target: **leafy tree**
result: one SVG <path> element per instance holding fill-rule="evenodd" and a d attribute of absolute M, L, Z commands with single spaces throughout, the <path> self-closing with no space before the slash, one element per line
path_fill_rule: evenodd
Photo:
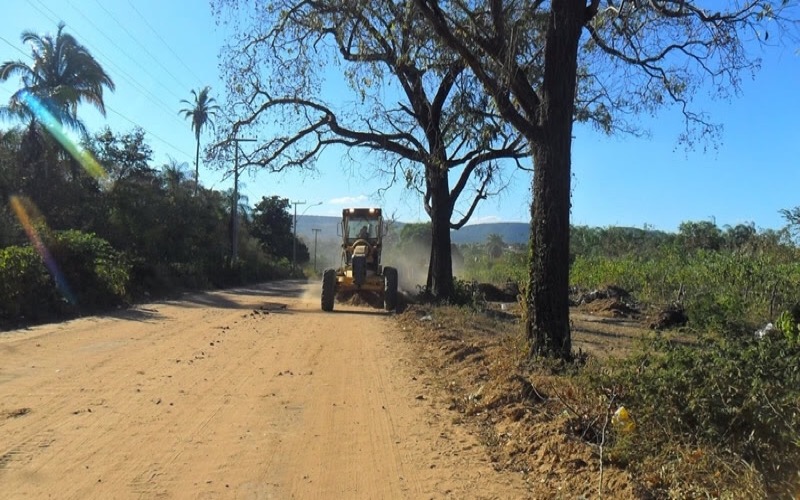
<path fill-rule="evenodd" d="M 634 256 L 643 260 L 660 254 L 664 248 L 673 248 L 677 239 L 677 234 L 647 228 L 621 227 L 611 226 L 606 228 L 581 226 L 572 226 L 570 233 L 570 248 L 573 257 L 611 257 Z"/>
<path fill-rule="evenodd" d="M 263 197 L 254 209 L 250 229 L 251 235 L 259 241 L 266 252 L 277 257 L 291 259 L 293 255 L 293 215 L 289 212 L 290 204 L 288 199 L 277 196 Z M 307 246 L 299 239 L 296 243 L 297 258 L 298 262 L 309 262 L 309 252 Z"/>
<path fill-rule="evenodd" d="M 95 156 L 108 173 L 112 183 L 117 182 L 133 175 L 150 170 L 149 164 L 152 160 L 153 153 L 152 149 L 145 141 L 145 132 L 140 128 L 136 128 L 130 132 L 120 135 L 114 133 L 107 126 L 103 131 L 97 134 L 90 140 L 86 142 L 86 146 L 95 152 Z"/>
<path fill-rule="evenodd" d="M 200 136 L 203 129 L 208 125 L 214 127 L 213 119 L 215 119 L 220 109 L 214 98 L 209 96 L 211 88 L 207 85 L 198 91 L 192 90 L 193 102 L 186 100 L 180 102 L 192 107 L 183 109 L 179 112 L 185 117 L 183 118 L 191 119 L 191 127 L 195 134 L 196 142 L 195 181 L 196 186 L 199 186 L 199 166 Z M 197 192 L 197 187 L 195 187 L 195 195 Z"/>
<path fill-rule="evenodd" d="M 0 200 L 7 200 L 10 195 L 20 190 L 19 177 L 19 173 L 17 170 L 16 158 L 21 142 L 21 131 L 15 127 L 5 132 L 0 131 Z"/>
<path fill-rule="evenodd" d="M 399 237 L 398 247 L 403 248 L 414 247 L 429 248 L 431 241 L 431 236 L 430 223 L 410 223 L 402 226 Z"/>
<path fill-rule="evenodd" d="M 719 250 L 724 245 L 724 238 L 722 233 L 713 221 L 704 221 L 694 222 L 688 221 L 679 224 L 679 240 L 686 251 L 705 250 Z"/>
<path fill-rule="evenodd" d="M 713 94 L 725 96 L 740 89 L 740 73 L 755 70 L 759 61 L 748 53 L 748 43 L 764 44 L 768 29 L 785 29 L 788 1 L 732 2 L 710 12 L 691 0 L 667 1 L 554 0 L 550 2 L 530 2 L 518 0 L 493 0 L 487 3 L 440 0 L 414 0 L 417 10 L 443 43 L 452 48 L 480 80 L 501 115 L 529 141 L 534 165 L 530 273 L 526 299 L 528 315 L 525 326 L 532 354 L 568 358 L 572 355 L 568 307 L 571 157 L 572 126 L 576 120 L 594 123 L 605 131 L 638 131 L 626 118 L 642 112 L 651 113 L 673 104 L 683 113 L 685 132 L 680 138 L 691 145 L 696 138 L 715 135 L 720 129 L 690 105 L 706 82 L 711 82 Z M 765 36 L 753 41 L 753 34 Z"/>
<path fill-rule="evenodd" d="M 0 131 L 0 248 L 21 243 L 22 231 L 8 207 L 8 201 L 11 195 L 20 192 L 19 176 L 16 159 L 21 139 L 19 129 L 12 129 L 5 132 Z"/>
<path fill-rule="evenodd" d="M 479 201 L 502 189 L 500 160 L 516 160 L 527 155 L 521 135 L 502 121 L 476 79 L 461 60 L 430 37 L 410 2 L 394 0 L 314 1 L 282 0 L 265 4 L 259 3 L 250 15 L 253 24 L 238 27 L 238 35 L 226 52 L 231 113 L 239 119 L 232 126 L 233 135 L 274 121 L 282 124 L 281 132 L 248 156 L 247 164 L 279 170 L 288 167 L 309 166 L 325 148 L 334 145 L 361 148 L 379 158 L 375 170 L 387 175 L 390 183 L 403 182 L 420 193 L 431 222 L 432 233 L 426 290 L 434 297 L 445 301 L 453 294 L 453 279 L 450 230 L 460 228 L 470 219 Z M 324 66 L 319 61 L 335 61 L 353 93 L 353 99 L 328 104 L 319 95 Z M 236 0 L 217 0 L 216 5 L 219 15 L 228 8 L 238 20 L 247 3 Z"/>
<path fill-rule="evenodd" d="M 752 243 L 756 240 L 758 235 L 754 223 L 750 222 L 743 224 L 738 224 L 735 226 L 725 226 L 724 238 L 726 247 L 732 250 L 741 250 L 750 247 Z"/>

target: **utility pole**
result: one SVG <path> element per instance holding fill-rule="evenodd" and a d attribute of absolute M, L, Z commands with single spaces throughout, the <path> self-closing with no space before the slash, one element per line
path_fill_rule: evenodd
<path fill-rule="evenodd" d="M 317 238 L 320 231 L 321 233 L 321 229 L 317 228 L 311 228 L 314 233 L 314 268 L 315 272 L 318 271 L 317 266 Z"/>
<path fill-rule="evenodd" d="M 234 190 L 232 204 L 231 254 L 231 263 L 237 262 L 238 258 L 238 190 L 239 170 L 238 166 L 239 150 L 239 142 L 255 142 L 257 139 L 232 138 L 231 140 L 235 145 L 234 179 Z"/>
<path fill-rule="evenodd" d="M 307 201 L 295 201 L 291 202 L 294 206 L 294 226 L 293 247 L 292 268 L 292 272 L 294 272 L 296 264 L 296 252 L 297 230 L 297 205 L 302 205 L 307 203 Z M 321 201 L 310 205 L 302 212 L 301 217 L 311 208 L 316 206 L 323 205 Z"/>
<path fill-rule="evenodd" d="M 294 214 L 293 233 L 293 244 L 292 267 L 292 273 L 294 274 L 296 267 L 296 251 L 297 229 L 297 205 L 303 205 L 307 203 L 307 201 L 293 201 Z"/>

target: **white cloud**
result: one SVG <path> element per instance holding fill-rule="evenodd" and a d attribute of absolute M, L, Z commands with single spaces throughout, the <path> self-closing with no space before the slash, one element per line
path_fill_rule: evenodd
<path fill-rule="evenodd" d="M 352 206 L 368 201 L 368 197 L 365 195 L 360 195 L 355 197 L 348 197 L 336 198 L 332 199 L 327 203 L 335 205 L 348 205 Z"/>

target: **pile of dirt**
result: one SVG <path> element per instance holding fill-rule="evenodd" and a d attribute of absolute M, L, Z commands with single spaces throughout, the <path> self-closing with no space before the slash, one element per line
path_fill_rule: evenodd
<path fill-rule="evenodd" d="M 592 302 L 599 299 L 627 299 L 630 297 L 630 293 L 621 287 L 612 284 L 594 290 L 581 292 L 580 292 L 576 301 L 579 304 L 584 304 Z"/>
<path fill-rule="evenodd" d="M 453 422 L 458 425 L 465 425 L 481 437 L 495 470 L 520 472 L 526 478 L 533 498 L 635 498 L 633 482 L 627 472 L 600 460 L 598 443 L 591 441 L 598 436 L 574 430 L 588 427 L 576 424 L 582 417 L 572 412 L 563 395 L 564 388 L 552 377 L 542 376 L 526 369 L 523 361 L 525 350 L 512 326 L 504 319 L 480 313 L 468 314 L 456 308 L 424 309 L 414 305 L 398 318 L 409 342 L 417 352 L 421 361 L 429 370 L 423 373 L 427 383 L 439 387 L 440 391 L 434 402 L 450 413 Z"/>
<path fill-rule="evenodd" d="M 383 308 L 383 298 L 380 294 L 371 292 L 360 292 L 348 291 L 346 292 L 338 292 L 336 296 L 336 302 L 347 305 L 354 306 L 365 306 L 379 309 Z"/>
<path fill-rule="evenodd" d="M 657 330 L 662 330 L 684 326 L 688 323 L 688 317 L 682 304 L 676 303 L 672 303 L 658 311 L 654 321 L 648 326 L 652 329 Z"/>
<path fill-rule="evenodd" d="M 620 318 L 625 318 L 636 317 L 640 314 L 639 310 L 624 302 L 618 299 L 610 298 L 605 298 L 592 301 L 579 309 L 583 311 L 592 314 L 609 317 Z"/>
<path fill-rule="evenodd" d="M 485 300 L 491 302 L 516 302 L 519 294 L 519 288 L 514 284 L 513 286 L 507 285 L 502 289 L 490 283 L 478 283 L 476 286 L 477 293 Z"/>
<path fill-rule="evenodd" d="M 639 308 L 628 291 L 616 285 L 606 285 L 606 286 L 589 291 L 574 290 L 571 299 L 571 305 L 579 308 L 582 312 L 615 318 L 637 318 L 640 314 Z"/>

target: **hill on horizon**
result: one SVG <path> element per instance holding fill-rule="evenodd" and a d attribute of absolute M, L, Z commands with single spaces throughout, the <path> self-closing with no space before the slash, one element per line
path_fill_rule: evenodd
<path fill-rule="evenodd" d="M 526 244 L 529 239 L 529 224 L 520 222 L 499 222 L 497 223 L 484 223 L 465 226 L 458 230 L 451 231 L 452 242 L 458 244 L 485 243 L 490 234 L 499 234 L 507 244 Z M 340 218 L 333 216 L 304 215 L 297 218 L 297 235 L 308 243 L 313 243 L 315 235 L 313 229 L 318 229 L 317 236 L 318 242 L 338 242 L 337 229 Z M 405 223 L 397 222 L 396 227 L 399 231 Z"/>

